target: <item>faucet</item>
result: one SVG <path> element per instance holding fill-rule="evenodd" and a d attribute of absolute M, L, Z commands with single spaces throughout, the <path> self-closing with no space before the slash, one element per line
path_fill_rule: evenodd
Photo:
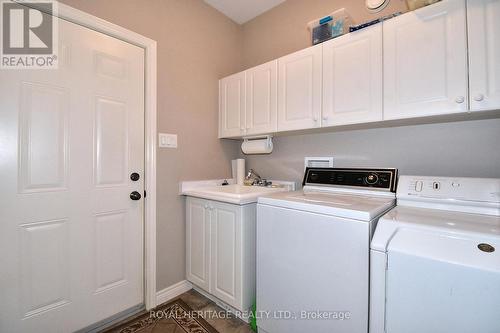
<path fill-rule="evenodd" d="M 273 184 L 265 179 L 261 179 L 263 178 L 256 172 L 252 169 L 250 169 L 245 178 L 245 183 L 252 185 L 263 186 L 268 186 Z"/>

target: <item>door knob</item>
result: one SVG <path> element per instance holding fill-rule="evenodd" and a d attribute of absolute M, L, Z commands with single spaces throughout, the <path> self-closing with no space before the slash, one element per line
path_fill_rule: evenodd
<path fill-rule="evenodd" d="M 133 181 L 138 181 L 140 179 L 140 175 L 137 173 L 135 172 L 130 175 L 130 179 Z"/>
<path fill-rule="evenodd" d="M 141 198 L 141 194 L 139 192 L 135 191 L 134 191 L 130 193 L 130 199 L 134 200 L 134 201 L 142 199 Z"/>

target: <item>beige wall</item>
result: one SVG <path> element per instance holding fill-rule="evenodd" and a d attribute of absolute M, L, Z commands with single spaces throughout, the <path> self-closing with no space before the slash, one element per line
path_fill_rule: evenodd
<path fill-rule="evenodd" d="M 307 28 L 307 23 L 313 20 L 327 15 L 340 8 L 345 8 L 349 13 L 356 24 L 364 22 L 399 11 L 403 12 L 407 11 L 406 1 L 402 0 L 391 0 L 388 6 L 380 13 L 372 14 L 365 9 L 365 0 L 288 0 L 282 4 L 259 16 L 243 25 L 243 61 L 245 68 L 252 67 L 295 51 L 311 46 L 310 32 Z"/>
<path fill-rule="evenodd" d="M 157 284 L 159 290 L 185 279 L 185 241 L 184 200 L 178 196 L 178 185 L 181 180 L 224 178 L 230 175 L 230 160 L 238 154 L 238 144 L 230 141 L 221 141 L 217 139 L 218 99 L 218 78 L 241 70 L 241 27 L 230 20 L 200 0 L 62 0 L 67 4 L 158 41 L 158 132 L 177 133 L 179 149 L 158 149 L 158 161 Z"/>
<path fill-rule="evenodd" d="M 246 156 L 248 168 L 253 168 L 264 177 L 288 180 L 301 181 L 305 156 L 334 156 L 336 166 L 343 167 L 398 167 L 403 174 L 410 174 L 491 177 L 500 177 L 500 119 L 410 126 L 316 134 L 286 136 L 275 138 L 275 148 L 273 154 L 266 156 Z M 247 68 L 282 56 L 294 51 L 310 46 L 310 38 L 306 23 L 344 6 L 357 24 L 379 16 L 370 14 L 364 7 L 364 0 L 288 0 L 282 4 L 243 25 L 243 51 L 244 67 Z M 405 1 L 399 0 L 392 0 L 389 7 L 384 10 L 383 15 L 398 11 L 406 11 Z"/>

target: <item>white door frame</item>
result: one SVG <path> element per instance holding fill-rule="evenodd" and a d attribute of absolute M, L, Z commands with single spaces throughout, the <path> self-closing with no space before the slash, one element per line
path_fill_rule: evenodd
<path fill-rule="evenodd" d="M 57 2 L 57 12 L 55 16 L 135 45 L 144 49 L 145 53 L 145 169 L 145 188 L 147 195 L 144 202 L 144 301 L 147 310 L 152 309 L 157 305 L 156 288 L 156 155 L 157 121 L 157 42 L 149 38 L 64 4 Z M 42 0 L 11 0 L 29 6 L 34 2 L 45 2 Z"/>

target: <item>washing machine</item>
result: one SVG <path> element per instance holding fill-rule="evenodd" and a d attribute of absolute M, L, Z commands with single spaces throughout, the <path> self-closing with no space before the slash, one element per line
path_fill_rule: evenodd
<path fill-rule="evenodd" d="M 369 245 L 378 218 L 395 206 L 395 197 L 397 169 L 364 169 L 308 168 L 305 173 L 302 190 L 260 197 L 257 206 L 257 269 L 256 284 L 257 324 L 260 333 L 320 333 L 325 332 L 366 333 L 368 329 L 369 287 Z"/>
<path fill-rule="evenodd" d="M 490 333 L 500 333 L 500 179 L 457 178 L 439 177 L 400 176 L 397 192 L 397 206 L 379 220 L 371 245 L 371 262 L 370 333 L 469 333 L 473 332 Z"/>

